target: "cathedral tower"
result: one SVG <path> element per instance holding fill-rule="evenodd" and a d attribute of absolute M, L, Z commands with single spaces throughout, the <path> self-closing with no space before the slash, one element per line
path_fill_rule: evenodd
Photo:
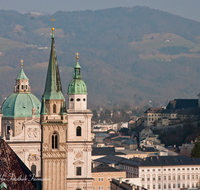
<path fill-rule="evenodd" d="M 82 79 L 81 72 L 81 68 L 78 62 L 78 52 L 77 55 L 77 61 L 74 70 L 73 80 L 71 82 L 68 87 L 68 94 L 69 108 L 67 111 L 68 124 L 67 127 L 67 152 L 66 150 L 67 158 L 67 174 L 66 189 L 73 190 L 84 190 L 82 189 L 92 190 L 92 183 L 93 179 L 91 177 L 91 148 L 92 144 L 91 137 L 91 119 L 92 115 L 91 111 L 87 107 L 87 89 L 86 85 Z"/>
<path fill-rule="evenodd" d="M 62 90 L 60 77 L 55 48 L 54 39 L 54 28 L 52 28 L 52 39 L 51 50 L 48 68 L 45 87 L 44 94 L 42 98 L 41 118 L 42 132 L 42 170 L 43 186 L 43 190 L 52 190 L 57 189 L 62 190 L 66 190 L 65 184 L 66 182 L 66 134 L 67 120 L 65 104 L 65 99 Z"/>

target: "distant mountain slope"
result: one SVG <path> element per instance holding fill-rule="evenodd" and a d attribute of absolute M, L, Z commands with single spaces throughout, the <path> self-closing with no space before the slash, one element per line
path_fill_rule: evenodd
<path fill-rule="evenodd" d="M 75 64 L 75 54 L 78 50 L 80 54 L 80 63 L 82 67 L 83 79 L 87 83 L 89 96 L 89 103 L 94 105 L 121 102 L 128 102 L 132 104 L 151 101 L 161 103 L 173 98 L 195 98 L 199 92 L 200 54 L 200 23 L 164 12 L 144 7 L 135 7 L 131 8 L 116 8 L 103 10 L 91 11 L 58 12 L 53 15 L 56 19 L 55 25 L 55 41 L 63 88 L 65 95 L 67 92 L 67 86 L 72 78 L 73 68 Z M 51 37 L 51 15 L 36 16 L 29 14 L 20 14 L 14 11 L 0 11 L 0 39 L 5 42 L 0 44 L 0 68 L 7 68 L 0 74 L 1 101 L 11 92 L 14 86 L 14 80 L 20 69 L 20 59 L 24 59 L 24 69 L 30 80 L 32 91 L 40 98 L 43 92 L 47 66 L 46 66 L 49 58 Z"/>

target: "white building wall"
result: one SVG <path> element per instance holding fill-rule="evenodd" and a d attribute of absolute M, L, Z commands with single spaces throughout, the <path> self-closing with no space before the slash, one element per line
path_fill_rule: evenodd
<path fill-rule="evenodd" d="M 171 189 L 178 190 L 181 188 L 194 188 L 199 187 L 200 171 L 200 165 L 187 165 L 183 166 L 168 166 L 148 167 L 149 166 L 139 168 L 139 177 L 141 178 L 141 182 L 142 186 L 150 190 L 164 190 Z"/>

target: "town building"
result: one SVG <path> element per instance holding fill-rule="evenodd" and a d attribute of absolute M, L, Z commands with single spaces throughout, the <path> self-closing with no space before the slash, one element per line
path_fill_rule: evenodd
<path fill-rule="evenodd" d="M 94 180 L 92 184 L 93 188 L 93 190 L 97 190 L 102 189 L 107 190 L 111 189 L 110 186 L 110 181 L 112 181 L 112 179 L 118 179 L 120 178 L 125 179 L 126 177 L 126 173 L 125 171 L 121 171 L 115 168 L 109 166 L 105 164 L 101 164 L 94 168 L 92 168 L 92 177 Z"/>
<path fill-rule="evenodd" d="M 111 183 L 110 181 L 111 190 L 148 190 L 138 185 L 134 185 L 136 184 L 134 183 L 129 182 L 129 180 L 123 181 L 123 179 L 119 178 L 121 179 L 112 179 Z"/>

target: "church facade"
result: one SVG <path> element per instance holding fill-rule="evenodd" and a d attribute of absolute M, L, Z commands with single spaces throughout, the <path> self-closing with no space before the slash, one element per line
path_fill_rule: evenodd
<path fill-rule="evenodd" d="M 54 28 L 52 28 L 52 40 L 51 49 L 44 93 L 42 97 L 42 101 L 41 105 L 39 101 L 30 91 L 29 81 L 23 70 L 23 64 L 19 75 L 16 79 L 14 95 L 9 96 L 4 102 L 2 106 L 2 136 L 15 152 L 32 172 L 38 177 L 42 178 L 42 189 L 45 190 L 55 189 L 66 190 L 78 190 L 83 189 L 92 190 L 91 161 L 92 142 L 91 135 L 91 124 L 92 112 L 87 107 L 87 89 L 86 85 L 82 79 L 81 72 L 81 68 L 78 61 L 78 53 L 74 71 L 73 78 L 68 87 L 68 96 L 67 100 L 68 104 L 68 109 L 66 109 L 65 97 L 63 95 L 55 48 L 54 35 Z M 28 95 L 27 102 L 24 102 L 26 97 Z"/>

